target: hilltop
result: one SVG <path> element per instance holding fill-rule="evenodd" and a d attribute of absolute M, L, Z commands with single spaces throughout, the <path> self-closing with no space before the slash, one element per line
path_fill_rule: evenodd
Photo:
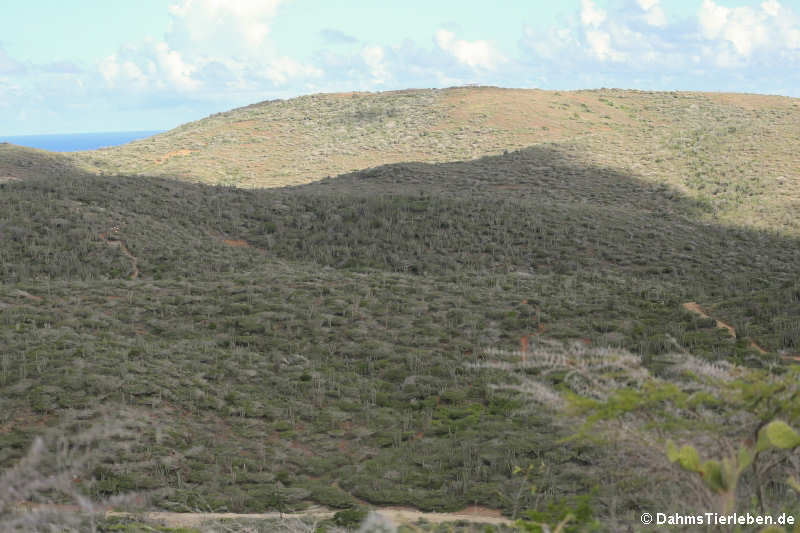
<path fill-rule="evenodd" d="M 260 103 L 210 116 L 159 135 L 123 146 L 70 155 L 80 166 L 93 172 L 142 174 L 248 188 L 298 185 L 356 170 L 393 163 L 418 162 L 438 163 L 468 160 L 547 143 L 569 148 L 588 164 L 611 168 L 657 183 L 665 183 L 706 204 L 717 219 L 730 223 L 799 233 L 800 223 L 793 214 L 800 197 L 800 138 L 800 101 L 786 97 L 739 94 L 597 90 L 565 92 L 487 87 L 464 87 L 438 90 L 410 90 L 375 93 L 320 94 Z"/>
<path fill-rule="evenodd" d="M 450 90 L 304 97 L 234 110 L 125 147 L 71 155 L 0 145 L 0 383 L 0 469 L 17 463 L 36 434 L 72 438 L 110 414 L 120 435 L 95 445 L 96 458 L 73 486 L 96 499 L 142 490 L 148 510 L 262 512 L 406 505 L 425 511 L 457 511 L 478 505 L 517 519 L 527 508 L 552 525 L 572 510 L 601 531 L 622 531 L 646 510 L 710 511 L 719 500 L 666 458 L 667 439 L 698 446 L 703 459 L 724 457 L 775 417 L 800 428 L 796 358 L 800 356 L 800 237 L 793 217 L 796 187 L 797 101 L 775 97 L 610 91 L 563 93 L 466 88 Z M 398 124 L 454 95 L 463 95 L 464 106 L 451 108 L 439 162 L 368 149 L 325 161 L 285 147 L 286 175 L 271 183 L 217 183 L 210 172 L 237 158 L 258 160 L 251 143 L 212 144 L 202 137 L 216 126 L 219 135 L 244 116 L 290 116 L 315 102 L 333 117 L 352 116 L 357 102 L 417 101 L 391 117 Z M 753 509 L 754 498 L 773 511 L 797 504 L 784 481 L 800 471 L 779 452 L 765 452 L 762 465 L 741 475 L 738 508 Z M 503 111 L 509 121 L 533 120 L 538 114 L 520 105 L 478 107 L 471 97 L 506 94 L 552 102 L 550 128 L 498 125 Z M 275 119 L 285 142 L 307 125 Z M 468 121 L 480 115 L 499 132 L 475 135 Z M 163 154 L 181 149 L 178 138 L 199 151 L 154 164 Z M 457 144 L 476 148 L 459 156 L 448 150 Z M 361 138 L 390 135 L 376 126 Z M 457 113 L 466 113 L 459 138 Z M 375 125 L 389 121 L 376 111 Z"/>

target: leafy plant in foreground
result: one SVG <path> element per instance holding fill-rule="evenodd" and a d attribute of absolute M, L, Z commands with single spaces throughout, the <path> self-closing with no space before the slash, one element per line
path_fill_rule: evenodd
<path fill-rule="evenodd" d="M 684 469 L 698 474 L 706 487 L 718 498 L 721 514 L 730 514 L 735 510 L 739 480 L 748 467 L 753 466 L 753 470 L 758 473 L 757 462 L 761 454 L 770 450 L 782 450 L 793 451 L 800 446 L 800 435 L 784 422 L 777 419 L 759 429 L 756 445 L 742 445 L 734 456 L 727 457 L 719 461 L 713 459 L 702 461 L 696 448 L 689 445 L 678 448 L 671 439 L 667 445 L 667 455 L 670 461 L 678 464 Z M 765 505 L 758 475 L 757 476 L 757 495 L 763 515 Z M 787 483 L 800 493 L 800 485 L 795 478 L 790 476 Z M 775 527 L 771 527 L 761 531 L 775 533 L 785 530 Z M 793 530 L 800 531 L 800 525 Z"/>

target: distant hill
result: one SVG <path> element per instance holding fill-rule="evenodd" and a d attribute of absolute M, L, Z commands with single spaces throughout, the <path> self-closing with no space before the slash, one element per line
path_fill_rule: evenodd
<path fill-rule="evenodd" d="M 729 222 L 798 233 L 800 224 L 793 213 L 800 196 L 800 136 L 800 100 L 763 95 L 605 90 L 564 92 L 483 87 L 464 87 L 439 90 L 412 90 L 371 93 L 320 94 L 259 103 L 215 115 L 127 145 L 71 155 L 71 159 L 92 172 L 141 174 L 244 187 L 273 187 L 306 183 L 352 171 L 390 163 L 409 162 L 446 162 L 467 160 L 544 143 L 569 143 L 573 156 L 588 163 L 611 167 L 656 182 L 667 183 L 710 206 L 716 217 Z"/>

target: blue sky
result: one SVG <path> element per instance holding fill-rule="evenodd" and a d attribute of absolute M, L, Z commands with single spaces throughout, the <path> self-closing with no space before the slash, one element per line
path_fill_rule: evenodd
<path fill-rule="evenodd" d="M 615 87 L 660 90 L 688 90 L 765 93 L 800 97 L 800 0 L 502 0 L 494 2 L 459 0 L 141 0 L 122 2 L 104 0 L 31 0 L 4 4 L 0 18 L 0 135 L 168 129 L 212 113 L 255 102 L 316 92 L 377 91 L 418 87 L 445 87 L 470 83 L 550 89 Z"/>

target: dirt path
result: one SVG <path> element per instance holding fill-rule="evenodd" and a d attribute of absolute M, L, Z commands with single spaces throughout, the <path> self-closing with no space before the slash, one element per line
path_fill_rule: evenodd
<path fill-rule="evenodd" d="M 388 518 L 397 524 L 415 523 L 422 518 L 432 523 L 439 523 L 459 521 L 461 520 L 475 523 L 479 523 L 499 525 L 513 525 L 514 521 L 502 516 L 500 512 L 495 510 L 478 507 L 470 507 L 461 511 L 452 513 L 433 513 L 423 512 L 408 508 L 378 508 L 374 511 Z"/>
<path fill-rule="evenodd" d="M 40 302 L 43 300 L 41 297 L 33 295 L 25 291 L 21 290 L 16 290 L 13 294 L 17 296 L 25 298 L 33 301 Z"/>
<path fill-rule="evenodd" d="M 132 517 L 139 516 L 149 521 L 156 521 L 173 528 L 188 527 L 196 527 L 213 520 L 228 520 L 249 519 L 262 520 L 297 519 L 313 517 L 320 520 L 333 518 L 335 511 L 323 508 L 319 508 L 300 513 L 281 513 L 277 512 L 257 513 L 187 513 L 165 512 L 148 512 L 138 515 L 130 513 L 109 511 L 105 513 L 105 517 Z M 452 513 L 428 513 L 404 507 L 373 508 L 373 511 L 398 524 L 410 524 L 422 519 L 432 523 L 439 523 L 461 521 L 498 525 L 514 525 L 513 521 L 502 516 L 499 511 L 478 507 L 469 507 L 461 511 Z"/>
<path fill-rule="evenodd" d="M 335 513 L 328 511 L 313 511 L 302 513 L 281 513 L 277 512 L 259 513 L 189 513 L 167 512 L 147 512 L 139 514 L 110 511 L 106 511 L 105 517 L 140 517 L 147 521 L 158 522 L 170 528 L 186 528 L 197 527 L 208 521 L 223 520 L 241 520 L 245 519 L 258 520 L 273 520 L 312 517 L 322 520 L 332 518 Z"/>
<path fill-rule="evenodd" d="M 703 310 L 696 302 L 687 302 L 681 305 L 687 310 L 694 313 L 703 318 L 710 318 L 716 321 L 716 328 L 727 329 L 734 338 L 738 338 L 734 327 L 726 323 L 711 317 L 706 313 Z M 755 342 L 755 341 L 751 341 L 750 346 L 762 354 L 766 354 L 769 353 Z"/>
<path fill-rule="evenodd" d="M 140 273 L 138 266 L 138 260 L 129 250 L 124 240 L 120 240 L 115 237 L 109 237 L 107 233 L 102 233 L 98 236 L 109 246 L 119 248 L 122 254 L 126 256 L 131 261 L 132 267 L 132 272 L 129 278 L 133 280 L 138 278 Z"/>

